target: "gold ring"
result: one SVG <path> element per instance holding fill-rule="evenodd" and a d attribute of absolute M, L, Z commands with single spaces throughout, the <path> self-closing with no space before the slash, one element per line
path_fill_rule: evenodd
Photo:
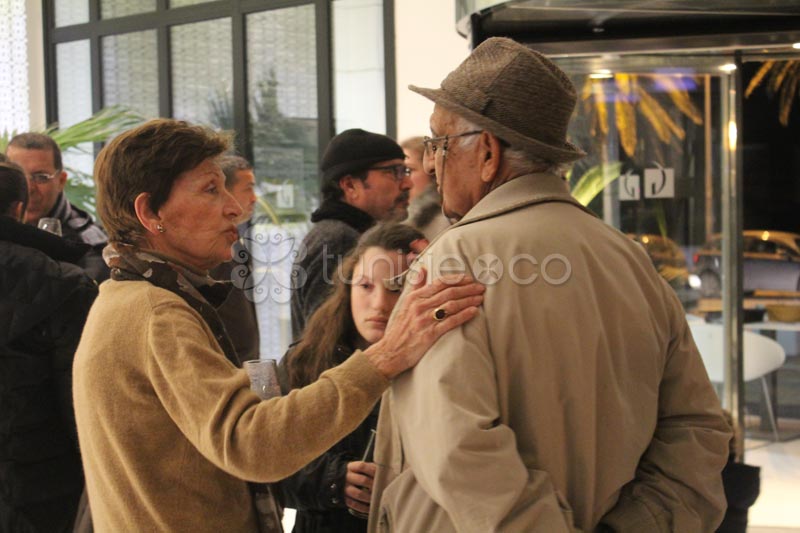
<path fill-rule="evenodd" d="M 435 309 L 432 314 L 435 321 L 441 321 L 445 319 L 447 315 L 447 314 L 446 310 L 440 307 Z"/>

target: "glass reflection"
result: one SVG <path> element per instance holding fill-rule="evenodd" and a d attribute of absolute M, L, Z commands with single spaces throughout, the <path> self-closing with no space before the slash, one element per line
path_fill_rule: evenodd
<path fill-rule="evenodd" d="M 155 30 L 146 31 L 109 36 L 102 39 L 102 53 L 104 102 L 107 106 L 122 105 L 150 119 L 159 115 L 158 76 L 156 34 Z"/>
<path fill-rule="evenodd" d="M 233 129 L 232 66 L 232 53 L 231 20 L 227 18 L 171 27 L 171 43 L 173 102 L 173 114 L 175 118 L 208 125 L 218 129 Z"/>

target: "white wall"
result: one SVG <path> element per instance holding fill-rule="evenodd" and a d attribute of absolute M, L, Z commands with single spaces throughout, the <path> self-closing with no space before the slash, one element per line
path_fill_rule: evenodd
<path fill-rule="evenodd" d="M 26 131 L 34 125 L 44 126 L 44 106 L 41 13 L 41 2 L 27 2 L 23 0 L 0 0 L 0 132 Z"/>
<path fill-rule="evenodd" d="M 27 48 L 30 118 L 30 129 L 37 130 L 44 128 L 46 124 L 44 68 L 44 54 L 42 8 L 41 2 L 25 1 L 28 44 Z"/>
<path fill-rule="evenodd" d="M 410 136 L 429 134 L 428 120 L 433 108 L 433 102 L 407 89 L 410 84 L 422 87 L 438 87 L 446 75 L 457 67 L 469 54 L 468 41 L 457 33 L 455 27 L 455 0 L 395 0 L 395 42 L 397 85 L 397 135 L 400 140 Z"/>
<path fill-rule="evenodd" d="M 338 0 L 332 4 L 333 31 L 334 39 L 333 49 L 335 129 L 337 133 L 352 128 L 361 128 L 373 132 L 386 133 L 384 62 L 383 7 L 381 0 Z"/>

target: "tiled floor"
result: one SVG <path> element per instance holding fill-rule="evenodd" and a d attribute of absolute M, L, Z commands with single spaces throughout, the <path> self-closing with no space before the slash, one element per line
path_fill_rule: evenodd
<path fill-rule="evenodd" d="M 294 525 L 296 511 L 293 509 L 284 509 L 284 514 L 282 522 L 283 528 L 285 532 L 291 532 Z"/>
<path fill-rule="evenodd" d="M 758 499 L 749 512 L 749 533 L 800 533 L 800 437 L 784 442 L 775 442 L 747 439 L 745 445 L 745 463 L 761 467 L 761 491 Z M 781 419 L 781 435 L 800 433 L 800 421 Z"/>

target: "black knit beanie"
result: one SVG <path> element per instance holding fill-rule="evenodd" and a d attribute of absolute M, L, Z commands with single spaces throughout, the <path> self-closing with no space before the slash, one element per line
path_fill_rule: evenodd
<path fill-rule="evenodd" d="M 343 176 L 365 170 L 372 165 L 379 162 L 394 159 L 404 159 L 403 149 L 393 140 L 385 135 L 373 133 L 360 129 L 350 129 L 340 133 L 331 140 L 323 155 L 320 168 L 323 174 L 324 181 L 336 180 Z"/>

